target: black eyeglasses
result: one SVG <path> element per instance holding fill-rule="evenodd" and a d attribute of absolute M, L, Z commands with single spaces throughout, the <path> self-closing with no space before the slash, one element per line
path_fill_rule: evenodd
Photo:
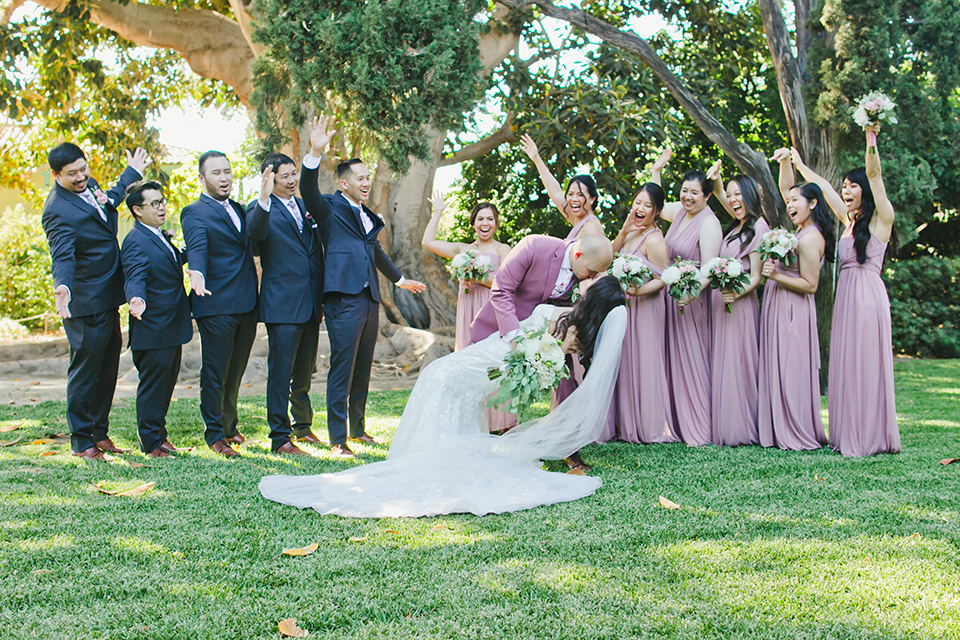
<path fill-rule="evenodd" d="M 165 207 L 167 202 L 165 198 L 161 198 L 145 204 L 144 206 L 155 208 Z"/>

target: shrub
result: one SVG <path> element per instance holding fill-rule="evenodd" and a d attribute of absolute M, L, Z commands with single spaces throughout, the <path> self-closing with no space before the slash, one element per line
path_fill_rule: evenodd
<path fill-rule="evenodd" d="M 5 341 L 25 338 L 29 337 L 29 331 L 17 321 L 4 317 L 0 317 L 0 341 Z"/>
<path fill-rule="evenodd" d="M 42 227 L 40 212 L 27 213 L 21 205 L 5 209 L 0 215 L 0 311 L 0 316 L 16 319 L 34 316 L 49 312 L 51 321 L 56 318 L 52 292 L 51 260 Z M 45 324 L 42 318 L 25 323 L 32 328 L 42 328 Z"/>
<path fill-rule="evenodd" d="M 893 344 L 895 351 L 905 354 L 939 358 L 960 358 L 960 258 L 945 258 L 929 255 L 915 259 L 890 262 L 882 275 L 889 293 L 891 305 Z"/>

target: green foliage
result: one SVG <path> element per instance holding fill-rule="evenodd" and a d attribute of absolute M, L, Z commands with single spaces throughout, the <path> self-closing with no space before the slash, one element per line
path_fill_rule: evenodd
<path fill-rule="evenodd" d="M 479 97 L 480 58 L 477 39 L 481 25 L 476 16 L 487 7 L 481 0 L 371 0 L 367 2 L 344 2 L 340 0 L 264 0 L 257 3 L 255 38 L 269 47 L 254 66 L 256 125 L 266 135 L 265 144 L 276 148 L 290 129 L 304 121 L 306 105 L 325 112 L 336 106 L 341 118 L 371 133 L 375 149 L 399 174 L 408 170 L 410 156 L 426 159 L 431 152 L 426 143 L 425 128 L 458 129 L 463 126 L 463 114 L 471 109 Z"/>
<path fill-rule="evenodd" d="M 897 352 L 917 356 L 941 358 L 960 358 L 960 258 L 944 258 L 928 255 L 912 260 L 901 260 L 890 263 L 883 275 L 890 296 L 894 348 Z"/>
<path fill-rule="evenodd" d="M 27 213 L 22 206 L 5 209 L 0 216 L 0 283 L 0 316 L 15 319 L 27 318 L 46 313 L 50 314 L 48 327 L 57 323 L 52 293 L 53 285 L 51 270 L 51 260 L 40 220 L 40 213 Z M 25 323 L 29 328 L 44 328 L 44 320 L 40 318 Z"/>

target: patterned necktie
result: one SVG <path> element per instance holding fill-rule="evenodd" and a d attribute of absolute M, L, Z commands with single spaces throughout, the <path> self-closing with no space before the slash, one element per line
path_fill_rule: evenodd
<path fill-rule="evenodd" d="M 299 231 L 302 235 L 303 229 L 303 219 L 295 200 L 292 199 L 288 201 L 287 200 L 286 204 L 292 215 L 297 225 Z"/>
<path fill-rule="evenodd" d="M 97 211 L 101 218 L 104 222 L 108 222 L 107 216 L 103 210 L 99 205 L 96 200 L 93 194 L 89 190 L 85 190 L 80 193 L 80 197 Z"/>

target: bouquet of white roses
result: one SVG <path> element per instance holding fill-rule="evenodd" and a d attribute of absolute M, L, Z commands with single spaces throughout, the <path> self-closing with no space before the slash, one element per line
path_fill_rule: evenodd
<path fill-rule="evenodd" d="M 453 257 L 450 264 L 450 271 L 453 278 L 467 282 L 475 281 L 480 282 L 486 281 L 492 274 L 493 269 L 492 262 L 488 256 L 481 254 L 474 250 L 466 250 Z M 469 292 L 469 287 L 467 284 L 464 291 Z"/>
<path fill-rule="evenodd" d="M 717 257 L 709 261 L 701 267 L 700 276 L 707 281 L 710 288 L 718 290 L 726 290 L 741 293 L 750 282 L 749 276 L 743 270 L 741 260 L 736 258 Z M 731 305 L 727 303 L 725 307 L 727 313 L 732 313 Z"/>
<path fill-rule="evenodd" d="M 699 270 L 695 261 L 682 259 L 678 257 L 673 264 L 664 270 L 660 278 L 667 286 L 667 293 L 677 301 L 687 297 L 698 295 L 702 286 Z M 684 313 L 684 307 L 680 307 L 680 316 Z"/>
<path fill-rule="evenodd" d="M 615 276 L 625 292 L 635 286 L 640 287 L 653 278 L 653 272 L 643 261 L 634 255 L 628 254 L 618 253 L 606 273 Z M 629 296 L 626 301 L 628 307 L 630 303 Z"/>
<path fill-rule="evenodd" d="M 761 258 L 765 262 L 771 260 L 780 260 L 785 266 L 789 266 L 798 258 L 794 252 L 798 245 L 798 241 L 794 233 L 783 229 L 776 228 L 767 232 L 762 235 L 757 250 Z"/>
<path fill-rule="evenodd" d="M 541 400 L 547 391 L 569 376 L 569 371 L 565 364 L 565 357 L 559 340 L 551 335 L 548 330 L 548 322 L 542 328 L 525 330 L 516 340 L 515 347 L 505 356 L 502 365 L 488 369 L 488 377 L 492 380 L 500 380 L 499 390 L 488 400 L 488 406 L 496 408 L 509 402 L 509 406 L 504 409 L 518 416 L 518 421 L 523 423 L 533 404 Z"/>

